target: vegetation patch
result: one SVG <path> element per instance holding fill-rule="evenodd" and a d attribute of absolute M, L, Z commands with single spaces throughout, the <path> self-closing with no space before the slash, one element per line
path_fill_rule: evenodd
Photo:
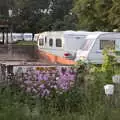
<path fill-rule="evenodd" d="M 21 69 L 17 70 L 15 75 L 11 78 L 13 82 L 13 84 L 7 86 L 0 89 L 0 119 L 9 120 L 37 120 L 47 120 L 48 118 L 52 120 L 68 120 L 66 119 L 73 120 L 120 120 L 120 106 L 119 102 L 120 98 L 116 95 L 120 95 L 119 91 L 115 92 L 114 96 L 105 96 L 104 87 L 107 83 L 112 83 L 112 76 L 116 74 L 119 75 L 119 64 L 115 61 L 114 57 L 109 55 L 107 51 L 105 53 L 104 51 L 105 61 L 103 65 L 98 67 L 90 64 L 79 61 L 75 66 L 66 68 L 53 67 L 49 68 L 37 67 L 35 69 L 31 68 L 27 69 L 27 71 Z M 119 88 L 119 85 L 116 86 Z"/>
<path fill-rule="evenodd" d="M 37 42 L 33 41 L 18 41 L 12 44 L 19 45 L 37 45 Z"/>

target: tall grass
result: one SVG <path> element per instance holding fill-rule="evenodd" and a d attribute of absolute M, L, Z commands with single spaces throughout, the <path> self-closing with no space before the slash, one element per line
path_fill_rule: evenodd
<path fill-rule="evenodd" d="M 36 46 L 37 44 L 37 42 L 33 41 L 28 41 L 20 40 L 22 41 L 18 41 L 12 44 L 19 45 L 32 45 Z"/>
<path fill-rule="evenodd" d="M 0 88 L 0 120 L 52 120 L 82 120 L 120 120 L 120 108 L 117 103 L 116 105 L 113 97 L 117 97 L 115 98 L 118 99 L 117 96 L 116 96 L 111 97 L 112 99 L 111 103 L 109 105 L 109 101 L 107 101 L 107 97 L 105 96 L 103 87 L 111 78 L 107 79 L 106 75 L 106 71 L 102 71 L 101 69 L 103 68 L 99 67 L 92 67 L 84 64 L 80 66 L 80 70 L 78 67 L 77 70 L 77 75 L 75 85 L 68 91 L 61 94 L 55 94 L 54 96 L 50 97 L 33 96 L 33 95 L 29 93 L 25 93 L 20 87 L 19 89 L 19 85 L 12 85 L 2 88 Z M 117 66 L 114 70 L 118 72 L 114 72 L 116 73 L 120 72 L 118 71 L 119 67 Z"/>

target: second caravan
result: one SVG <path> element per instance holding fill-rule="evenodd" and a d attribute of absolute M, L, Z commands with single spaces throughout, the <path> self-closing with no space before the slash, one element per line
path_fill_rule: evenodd
<path fill-rule="evenodd" d="M 84 44 L 85 40 L 84 38 L 89 34 L 92 32 L 80 31 L 53 31 L 49 32 L 44 32 L 40 34 L 39 33 L 38 44 L 39 49 L 52 54 L 55 55 L 62 57 L 66 57 L 65 58 L 74 60 L 75 56 L 77 50 L 80 49 L 83 44 Z"/>
<path fill-rule="evenodd" d="M 86 37 L 86 41 L 85 43 L 81 49 L 77 51 L 76 57 L 76 61 L 78 60 L 82 60 L 88 62 L 96 64 L 102 64 L 103 62 L 103 53 L 102 55 L 103 49 L 107 48 L 111 48 L 116 50 L 119 51 L 120 51 L 120 33 L 110 32 L 97 32 L 91 35 L 89 35 Z"/>

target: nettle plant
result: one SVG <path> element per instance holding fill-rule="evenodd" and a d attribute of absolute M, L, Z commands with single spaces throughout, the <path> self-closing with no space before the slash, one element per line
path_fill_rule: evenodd
<path fill-rule="evenodd" d="M 75 66 L 76 72 L 76 79 L 75 83 L 76 81 L 76 86 L 81 87 L 79 86 L 84 86 L 86 82 L 86 79 L 89 73 L 89 64 L 84 62 L 80 60 L 80 62 L 79 60 Z"/>
<path fill-rule="evenodd" d="M 104 83 L 111 83 L 112 81 L 112 76 L 117 72 L 115 71 L 119 71 L 118 68 L 119 70 L 118 55 L 119 52 L 111 49 L 104 49 L 103 52 L 103 64 L 101 66 L 97 66 L 96 64 L 96 66 L 92 66 L 91 70 L 92 72 L 93 74 L 94 72 L 94 76 L 98 76 Z"/>
<path fill-rule="evenodd" d="M 119 74 L 120 72 L 119 73 L 120 67 L 120 62 L 119 64 L 120 58 L 120 51 L 118 51 L 107 49 L 109 50 L 105 50 L 103 51 L 104 57 L 104 63 L 102 65 L 102 71 L 106 73 L 106 76 L 109 81 L 112 80 L 112 76 L 115 74 Z"/>

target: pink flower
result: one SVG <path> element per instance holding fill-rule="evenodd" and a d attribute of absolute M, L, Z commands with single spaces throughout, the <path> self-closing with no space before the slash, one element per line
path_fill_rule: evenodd
<path fill-rule="evenodd" d="M 44 83 L 43 85 L 42 83 L 39 87 L 42 89 L 46 88 L 45 87 Z"/>

